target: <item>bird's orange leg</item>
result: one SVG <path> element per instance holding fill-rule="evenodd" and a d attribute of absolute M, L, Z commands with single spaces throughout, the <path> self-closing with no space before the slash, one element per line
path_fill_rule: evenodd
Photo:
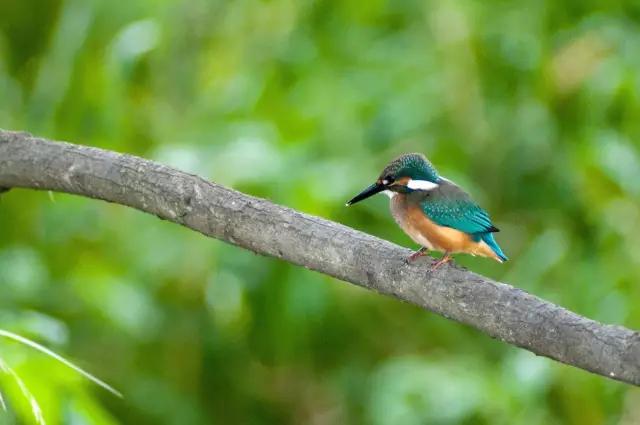
<path fill-rule="evenodd" d="M 449 262 L 453 259 L 450 255 L 449 252 L 445 252 L 444 256 L 439 260 L 431 267 L 431 271 L 433 271 L 435 270 L 444 264 Z"/>
<path fill-rule="evenodd" d="M 406 263 L 410 263 L 414 261 L 418 258 L 422 256 L 424 256 L 428 254 L 428 249 L 424 247 L 421 247 L 420 249 L 413 253 L 406 259 Z"/>

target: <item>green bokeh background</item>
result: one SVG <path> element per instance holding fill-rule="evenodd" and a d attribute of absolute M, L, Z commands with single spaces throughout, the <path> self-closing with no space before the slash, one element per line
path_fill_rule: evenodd
<path fill-rule="evenodd" d="M 521 0 L 385 0 L 228 0 L 0 0 L 0 127 L 148 157 L 251 194 L 372 233 L 405 246 L 414 246 L 392 221 L 383 196 L 346 210 L 343 202 L 371 181 L 390 158 L 415 150 L 427 154 L 443 174 L 470 190 L 502 230 L 497 239 L 512 260 L 504 265 L 461 255 L 457 261 L 473 270 L 510 283 L 596 320 L 640 329 L 639 297 L 640 243 L 640 4 L 637 0 Z M 640 391 L 519 350 L 469 328 L 408 305 L 273 259 L 260 257 L 125 207 L 60 194 L 15 190 L 0 197 L 0 327 L 27 335 L 66 355 L 121 390 L 126 397 L 121 401 L 30 349 L 1 339 L 0 358 L 21 377 L 41 406 L 47 424 L 578 424 L 640 424 Z M 9 410 L 0 414 L 1 424 L 33 423 L 31 408 L 10 374 L 0 372 L 0 386 Z"/>

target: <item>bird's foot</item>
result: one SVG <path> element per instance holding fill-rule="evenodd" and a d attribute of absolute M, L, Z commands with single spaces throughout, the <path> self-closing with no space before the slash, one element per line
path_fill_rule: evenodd
<path fill-rule="evenodd" d="M 433 272 L 444 264 L 449 262 L 453 260 L 453 259 L 448 253 L 444 253 L 446 254 L 431 267 L 431 272 Z"/>
<path fill-rule="evenodd" d="M 410 256 L 406 258 L 405 262 L 408 264 L 412 263 L 414 261 L 420 257 L 423 256 L 427 255 L 428 250 L 427 249 L 423 247 L 418 250 L 410 255 Z"/>

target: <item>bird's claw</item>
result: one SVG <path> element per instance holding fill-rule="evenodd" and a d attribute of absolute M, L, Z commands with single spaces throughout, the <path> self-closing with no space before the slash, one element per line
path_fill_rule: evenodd
<path fill-rule="evenodd" d="M 434 264 L 431 266 L 430 271 L 433 272 L 444 264 L 449 263 L 452 259 L 452 257 L 447 254 L 446 253 L 443 257 Z"/>
<path fill-rule="evenodd" d="M 425 248 L 421 248 L 415 252 L 405 259 L 405 264 L 410 264 L 420 257 L 423 256 L 427 255 L 427 251 Z"/>

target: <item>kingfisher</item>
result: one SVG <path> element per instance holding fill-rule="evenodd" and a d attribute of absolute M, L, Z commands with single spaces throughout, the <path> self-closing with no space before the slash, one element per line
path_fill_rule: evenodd
<path fill-rule="evenodd" d="M 433 265 L 432 270 L 452 260 L 451 254 L 464 253 L 491 258 L 501 263 L 508 259 L 497 243 L 493 234 L 500 231 L 492 223 L 488 213 L 477 204 L 468 193 L 451 181 L 441 176 L 425 156 L 419 153 L 412 153 L 402 155 L 389 163 L 384 169 L 375 182 L 345 204 L 349 206 L 381 192 L 390 197 L 390 208 L 395 221 L 408 236 L 422 247 L 407 258 L 409 263 L 431 251 L 444 251 L 443 257 Z"/>

